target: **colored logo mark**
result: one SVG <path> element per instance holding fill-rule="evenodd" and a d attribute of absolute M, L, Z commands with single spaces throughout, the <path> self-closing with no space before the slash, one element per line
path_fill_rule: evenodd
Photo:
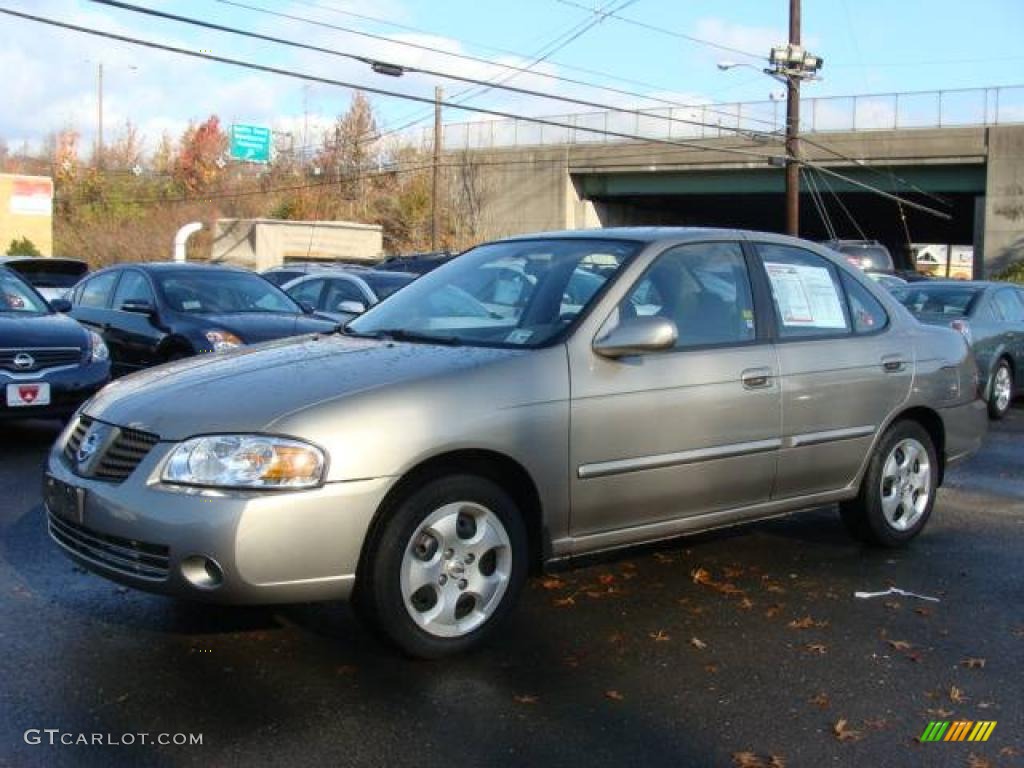
<path fill-rule="evenodd" d="M 931 721 L 920 738 L 920 742 L 953 741 L 967 741 L 982 742 L 988 740 L 996 725 L 996 721 L 956 721 L 952 722 L 946 721 Z"/>

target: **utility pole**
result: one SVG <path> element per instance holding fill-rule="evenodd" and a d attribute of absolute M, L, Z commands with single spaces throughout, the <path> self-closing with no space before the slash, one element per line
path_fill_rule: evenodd
<path fill-rule="evenodd" d="M 97 112 L 97 134 L 96 157 L 96 165 L 99 170 L 103 165 L 104 138 L 103 140 L 103 64 L 101 60 L 97 65 L 97 89 L 98 93 Z"/>
<path fill-rule="evenodd" d="M 799 236 L 799 205 L 800 185 L 799 176 L 800 166 L 798 160 L 800 148 L 799 136 L 800 104 L 800 77 L 790 73 L 786 78 L 787 92 L 786 151 L 787 156 L 786 173 L 786 233 L 792 236 Z M 801 46 L 801 0 L 789 0 L 789 41 L 790 51 Z"/>
<path fill-rule="evenodd" d="M 433 148 L 432 195 L 431 206 L 432 210 L 431 231 L 431 251 L 437 251 L 439 247 L 440 219 L 439 193 L 441 149 L 442 141 L 442 120 L 441 105 L 443 98 L 443 89 L 438 86 L 435 90 L 435 102 Z"/>

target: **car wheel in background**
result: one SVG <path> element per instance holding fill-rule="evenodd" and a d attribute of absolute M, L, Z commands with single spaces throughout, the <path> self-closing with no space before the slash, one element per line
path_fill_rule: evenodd
<path fill-rule="evenodd" d="M 1007 360 L 1001 359 L 997 364 L 992 376 L 988 402 L 988 410 L 990 418 L 994 420 L 1000 420 L 1004 418 L 1010 407 L 1014 388 L 1013 373 Z"/>
<path fill-rule="evenodd" d="M 939 468 L 934 444 L 928 432 L 915 421 L 898 421 L 891 426 L 878 443 L 869 463 L 857 497 L 840 505 L 841 516 L 851 534 L 863 541 L 888 547 L 902 546 L 912 539 L 925 527 L 935 502 Z"/>
<path fill-rule="evenodd" d="M 469 475 L 450 475 L 422 485 L 392 506 L 369 546 L 355 596 L 362 613 L 388 639 L 412 657 L 437 658 L 465 651 L 483 641 L 509 613 L 525 581 L 528 566 L 527 537 L 521 514 L 514 502 L 499 486 L 485 478 Z"/>

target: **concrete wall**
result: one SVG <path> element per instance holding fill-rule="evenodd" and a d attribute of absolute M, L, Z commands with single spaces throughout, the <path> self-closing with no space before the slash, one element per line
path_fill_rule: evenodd
<path fill-rule="evenodd" d="M 52 215 L 53 183 L 49 177 L 0 174 L 0 254 L 6 254 L 12 240 L 27 237 L 44 256 L 53 256 Z M 76 254 L 65 254 L 72 257 Z"/>
<path fill-rule="evenodd" d="M 986 194 L 984 212 L 985 225 L 983 242 L 985 277 L 1004 269 L 1010 262 L 1024 259 L 1024 126 L 1003 126 L 989 128 Z"/>
<path fill-rule="evenodd" d="M 221 219 L 216 222 L 210 260 L 226 262 L 257 270 L 263 270 L 290 261 L 324 260 L 375 261 L 383 256 L 382 230 L 381 226 L 335 221 L 309 222 L 266 219 Z"/>

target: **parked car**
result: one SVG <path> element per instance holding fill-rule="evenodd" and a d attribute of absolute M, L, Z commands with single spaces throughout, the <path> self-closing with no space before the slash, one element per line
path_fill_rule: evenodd
<path fill-rule="evenodd" d="M 457 254 L 446 251 L 430 252 L 411 254 L 390 257 L 376 264 L 375 269 L 386 271 L 396 271 L 412 273 L 419 275 L 425 274 L 455 258 Z"/>
<path fill-rule="evenodd" d="M 124 584 L 174 596 L 240 604 L 353 598 L 360 613 L 409 654 L 431 658 L 466 650 L 493 632 L 510 610 L 529 570 L 595 553 L 837 502 L 853 535 L 888 547 L 906 544 L 924 529 L 947 466 L 977 450 L 987 425 L 973 357 L 955 330 L 918 324 L 893 298 L 829 249 L 784 236 L 723 230 L 645 228 L 534 235 L 485 244 L 434 270 L 351 322 L 346 333 L 180 362 L 171 369 L 143 373 L 100 394 L 61 435 L 48 458 L 45 490 L 50 534 L 81 565 Z M 468 292 L 499 265 L 529 273 L 530 298 L 512 315 L 449 315 L 449 296 Z M 115 481 L 96 475 L 106 451 L 79 458 L 82 444 L 114 445 L 127 430 L 144 445 Z M 603 284 L 581 306 L 565 311 L 564 295 L 577 269 L 594 274 Z"/>
<path fill-rule="evenodd" d="M 871 269 L 892 272 L 894 268 L 894 263 L 890 252 L 886 246 L 876 240 L 847 240 L 837 239 L 823 242 L 825 246 L 843 255 L 849 263 L 863 270 Z"/>
<path fill-rule="evenodd" d="M 89 272 L 88 264 L 81 260 L 66 258 L 9 256 L 0 258 L 0 264 L 16 272 L 32 285 L 46 300 L 61 299 L 65 298 L 69 290 Z"/>
<path fill-rule="evenodd" d="M 1005 283 L 958 281 L 915 283 L 894 291 L 894 296 L 922 322 L 952 327 L 961 333 L 975 353 L 990 417 L 997 420 L 1003 418 L 1009 410 L 1013 397 L 1024 392 L 1024 288 Z"/>
<path fill-rule="evenodd" d="M 288 262 L 282 265 L 270 268 L 259 274 L 277 286 L 282 287 L 286 284 L 304 276 L 329 270 L 342 269 L 353 270 L 370 268 L 372 261 L 362 265 L 336 261 L 317 260 L 319 261 L 295 262 Z"/>
<path fill-rule="evenodd" d="M 115 376 L 201 353 L 220 352 L 245 345 L 308 333 L 332 332 L 338 325 L 323 318 L 312 317 L 279 288 L 250 271 L 231 267 L 172 262 L 164 263 L 123 264 L 98 271 L 76 286 L 70 295 L 72 317 L 101 334 L 109 347 Z"/>
<path fill-rule="evenodd" d="M 0 419 L 29 418 L 67 418 L 85 401 L 109 381 L 110 371 L 108 351 L 101 338 L 60 312 L 70 307 L 61 298 L 49 303 L 19 275 L 0 265 L 0 388 Z"/>
<path fill-rule="evenodd" d="M 301 305 L 313 307 L 319 315 L 327 317 L 337 322 L 346 323 L 355 317 L 412 282 L 418 275 L 406 273 L 371 270 L 328 270 L 303 276 L 284 284 L 281 288 Z"/>

